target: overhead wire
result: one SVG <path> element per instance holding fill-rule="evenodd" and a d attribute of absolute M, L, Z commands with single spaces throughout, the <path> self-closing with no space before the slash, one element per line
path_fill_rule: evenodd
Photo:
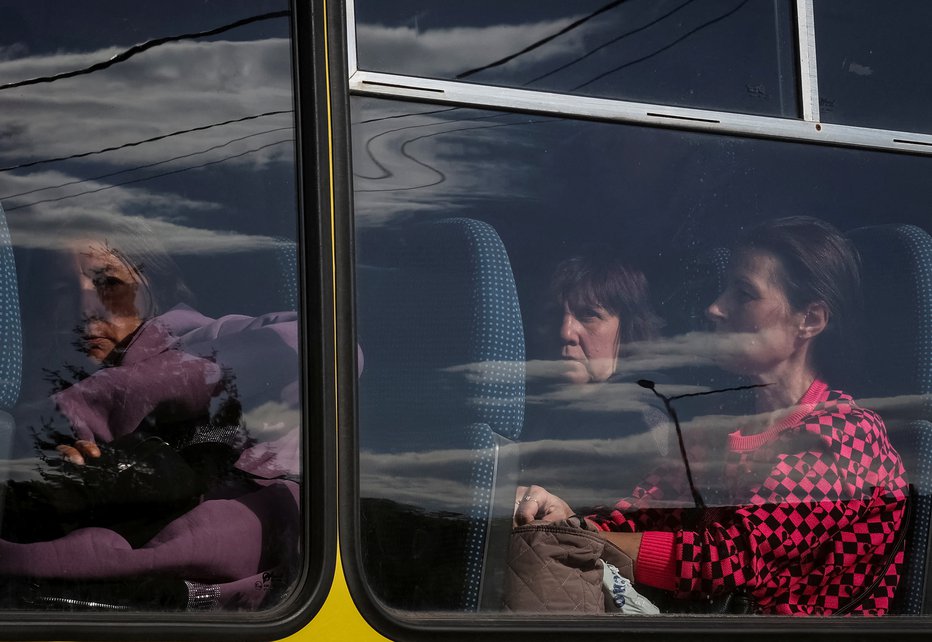
<path fill-rule="evenodd" d="M 670 11 L 643 25 L 619 35 L 605 42 L 568 62 L 523 83 L 523 87 L 529 85 L 564 70 L 593 55 L 599 51 L 620 41 L 626 38 L 641 32 L 657 24 L 683 9 L 696 0 L 685 0 L 687 1 L 679 5 Z"/>
<path fill-rule="evenodd" d="M 66 200 L 100 192 L 127 185 L 143 182 L 215 165 L 248 155 L 281 144 L 294 141 L 294 137 L 290 137 L 233 155 L 198 165 L 183 168 L 113 184 L 108 185 L 95 189 L 55 198 L 45 199 L 11 207 L 4 207 L 6 212 L 32 207 L 36 205 Z"/>
<path fill-rule="evenodd" d="M 619 66 L 602 74 L 570 90 L 575 91 L 601 78 L 649 59 L 669 49 L 700 31 L 727 18 L 742 8 L 750 0 L 743 0 L 739 5 L 724 14 L 702 24 L 657 50 L 647 55 Z M 525 86 L 558 72 L 580 61 L 602 49 L 623 39 L 656 25 L 691 4 L 694 0 L 687 1 L 648 23 L 618 36 L 568 63 L 523 84 Z M 578 27 L 586 21 L 616 6 L 621 3 L 610 3 L 558 32 L 496 62 L 458 75 L 457 78 L 509 61 L 552 40 L 563 33 Z M 371 150 L 371 144 L 374 139 L 386 134 L 403 130 L 431 126 L 437 123 L 411 125 L 382 132 L 366 140 L 365 150 L 370 159 L 384 174 L 380 177 L 356 176 L 373 180 L 390 178 L 393 174 L 380 162 L 375 157 Z M 415 115 L 422 115 L 452 111 L 463 107 L 455 107 L 416 114 L 405 114 L 371 119 L 363 122 L 372 122 Z M 411 142 L 442 133 L 437 133 L 410 139 L 401 144 L 402 155 L 417 163 L 425 165 L 406 152 L 406 145 Z M 425 188 L 443 181 L 441 180 L 431 184 L 416 187 L 357 190 L 361 192 L 388 191 Z M 428 169 L 439 171 L 425 164 Z"/>
<path fill-rule="evenodd" d="M 267 112 L 181 130 L 159 135 L 149 138 L 92 151 L 76 153 L 70 155 L 31 161 L 12 166 L 0 167 L 0 172 L 5 172 L 32 167 L 44 164 L 82 158 L 146 144 L 185 134 L 208 130 L 216 127 L 248 121 L 271 116 L 292 113 L 292 109 Z"/>
<path fill-rule="evenodd" d="M 603 6 L 591 13 L 586 15 L 554 33 L 536 41 L 516 52 L 485 65 L 462 72 L 455 77 L 457 79 L 463 79 L 481 72 L 507 63 L 514 59 L 532 51 L 569 32 L 576 29 L 590 20 L 620 5 L 627 0 L 615 0 Z"/>
<path fill-rule="evenodd" d="M 177 41 L 207 37 L 218 34 L 250 24 L 267 20 L 291 16 L 291 10 L 284 10 L 247 17 L 218 27 L 203 31 L 156 38 L 133 46 L 113 56 L 109 59 L 83 68 L 52 75 L 33 78 L 4 84 L 0 84 L 0 91 L 26 86 L 47 83 L 97 72 L 126 61 L 139 54 L 158 46 Z"/>
<path fill-rule="evenodd" d="M 10 195 L 0 196 L 0 201 L 16 198 L 42 191 L 53 189 L 58 189 L 82 183 L 95 181 L 115 176 L 153 167 L 203 154 L 223 148 L 235 143 L 262 135 L 287 130 L 293 130 L 292 126 L 286 126 L 262 131 L 231 139 L 223 143 L 201 150 L 146 164 L 106 173 L 83 179 L 78 179 L 59 184 L 34 189 Z"/>
<path fill-rule="evenodd" d="M 658 24 L 684 8 L 696 0 L 688 0 L 668 12 L 641 26 L 619 35 L 567 63 L 525 82 L 521 86 L 526 86 L 559 72 L 589 57 L 598 51 Z M 558 32 L 535 42 L 521 50 L 492 63 L 458 74 L 456 78 L 462 78 L 487 68 L 494 67 L 516 58 L 580 26 L 589 20 L 617 6 L 621 2 L 612 2 L 602 7 L 565 27 Z M 370 159 L 383 173 L 382 177 L 357 176 L 370 179 L 387 178 L 392 174 L 373 156 L 370 147 L 371 141 L 382 135 L 406 129 L 423 127 L 428 125 L 411 125 L 379 133 L 366 141 L 365 150 Z M 463 107 L 452 107 L 422 112 L 412 112 L 368 119 L 351 123 L 353 125 L 367 124 L 375 122 L 412 116 L 429 115 L 463 109 Z"/>
<path fill-rule="evenodd" d="M 0 90 L 47 83 L 94 73 L 126 61 L 148 50 L 171 42 L 208 37 L 257 22 L 291 16 L 290 9 L 251 16 L 207 30 L 157 38 L 135 45 L 113 56 L 109 59 L 86 67 L 56 74 L 0 84 Z M 37 160 L 0 168 L 1 173 L 51 163 L 87 157 L 146 144 L 185 134 L 207 130 L 212 128 L 280 114 L 293 113 L 292 109 L 271 111 L 168 133 L 101 149 L 58 157 Z M 8 212 L 44 203 L 55 202 L 184 172 L 210 166 L 263 150 L 295 139 L 290 138 L 203 164 L 130 180 L 66 196 L 41 200 L 5 208 Z M 282 127 L 233 139 L 207 149 L 148 164 L 125 169 L 91 178 L 72 181 L 58 185 L 39 188 L 1 198 L 8 199 L 38 192 L 96 180 L 151 167 L 209 152 L 257 135 L 294 128 Z"/>
<path fill-rule="evenodd" d="M 743 0 L 739 5 L 725 13 L 696 27 L 664 46 L 646 55 L 613 68 L 606 71 L 577 86 L 573 87 L 570 91 L 576 91 L 593 83 L 607 76 L 626 68 L 645 61 L 669 49 L 702 30 L 707 28 L 729 17 L 748 4 L 749 0 Z"/>
<path fill-rule="evenodd" d="M 63 74 L 0 85 L 0 89 L 52 81 L 63 78 L 90 73 L 109 67 L 154 47 L 172 41 L 210 36 L 251 23 L 290 15 L 290 11 L 278 11 L 242 19 L 210 30 L 155 39 L 135 46 L 113 57 L 108 61 Z M 277 110 L 169 133 L 102 149 L 65 156 L 22 163 L 14 166 L 0 167 L 0 172 L 11 171 L 49 163 L 81 158 L 158 141 L 171 137 L 244 121 L 292 112 L 294 110 Z M 456 78 L 462 78 L 505 63 L 529 52 L 579 27 L 586 22 L 622 4 L 625 0 L 615 0 L 552 34 L 510 55 L 483 66 L 458 74 Z M 646 60 L 670 48 L 699 31 L 728 17 L 743 7 L 750 0 L 744 0 L 737 7 L 717 18 L 700 25 L 657 51 L 609 70 L 574 88 L 575 91 L 619 70 Z M 627 37 L 650 27 L 680 10 L 694 0 L 687 1 L 647 24 L 620 35 L 574 60 L 524 83 L 528 85 L 560 71 Z M 225 144 L 190 154 L 91 178 L 2 197 L 7 199 L 49 189 L 57 188 L 107 177 L 158 165 L 210 151 L 242 139 L 235 139 Z M 375 180 L 390 177 L 391 173 L 375 159 L 369 147 L 375 138 L 395 131 L 431 125 L 413 125 L 383 132 L 366 141 L 366 148 L 371 160 L 384 172 L 382 177 L 361 177 Z M 364 120 L 354 124 L 362 124 L 417 115 L 426 115 L 454 111 L 462 107 L 451 107 L 411 114 L 400 114 Z M 446 131 L 414 138 L 402 144 L 404 148 L 408 143 L 435 135 L 459 130 Z M 405 153 L 403 149 L 403 154 L 415 162 L 421 162 Z M 114 185 L 114 187 L 134 182 L 130 181 Z M 507 123 L 496 127 L 521 123 Z M 492 118 L 497 116 L 475 118 Z"/>

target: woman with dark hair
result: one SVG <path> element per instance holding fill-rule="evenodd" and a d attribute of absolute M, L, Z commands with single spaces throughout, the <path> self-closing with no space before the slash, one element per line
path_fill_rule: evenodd
<path fill-rule="evenodd" d="M 629 343 L 654 339 L 658 334 L 661 323 L 650 304 L 647 280 L 643 273 L 605 252 L 569 258 L 560 263 L 556 269 L 551 284 L 551 298 L 561 307 L 562 321 L 560 326 L 561 356 L 568 367 L 565 375 L 568 380 L 577 383 L 606 381 L 616 373 L 619 358 Z"/>
<path fill-rule="evenodd" d="M 668 418 L 655 398 L 635 383 L 639 377 L 657 377 L 645 372 L 632 373 L 624 362 L 631 345 L 656 339 L 662 324 L 652 307 L 647 278 L 641 271 L 617 257 L 618 253 L 599 246 L 587 254 L 565 259 L 557 265 L 550 282 L 548 318 L 559 322 L 559 330 L 549 323 L 548 346 L 557 359 L 547 361 L 546 377 L 531 383 L 527 416 L 522 434 L 521 459 L 525 477 L 563 492 L 573 486 L 572 473 L 552 464 L 567 448 L 596 456 L 601 445 L 627 439 L 639 442 L 638 452 L 616 462 L 622 472 L 615 473 L 631 484 L 636 483 L 650 467 L 654 456 L 667 450 L 670 432 Z"/>
<path fill-rule="evenodd" d="M 670 476 L 652 475 L 628 497 L 585 518 L 583 525 L 604 535 L 634 560 L 634 581 L 640 585 L 662 589 L 683 600 L 743 592 L 752 598 L 758 612 L 776 614 L 888 613 L 901 572 L 908 488 L 900 458 L 888 439 L 882 419 L 871 411 L 859 407 L 849 395 L 830 388 L 823 378 L 835 359 L 822 346 L 844 337 L 859 303 L 858 255 L 845 237 L 825 222 L 804 216 L 770 221 L 749 231 L 735 247 L 725 290 L 707 310 L 715 326 L 721 367 L 754 381 L 757 413 L 727 437 L 726 454 L 721 473 L 730 496 L 728 506 L 702 507 L 696 520 L 684 521 L 687 511 L 662 507 L 689 495 Z M 517 523 L 568 519 L 573 512 L 564 501 L 538 486 L 518 488 Z"/>

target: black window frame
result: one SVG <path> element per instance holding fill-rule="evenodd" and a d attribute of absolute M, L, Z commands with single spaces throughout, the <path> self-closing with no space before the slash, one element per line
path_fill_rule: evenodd
<path fill-rule="evenodd" d="M 390 638 L 420 640 L 486 638 L 496 640 L 532 639 L 544 634 L 636 636 L 640 639 L 740 639 L 785 640 L 787 635 L 824 640 L 826 635 L 868 640 L 894 635 L 908 640 L 927 635 L 932 628 L 932 616 L 862 618 L 792 618 L 776 616 L 687 616 L 665 615 L 649 617 L 625 616 L 541 616 L 400 612 L 383 605 L 366 581 L 361 557 L 359 511 L 359 459 L 356 417 L 356 381 L 341 382 L 342 391 L 348 382 L 354 394 L 341 394 L 341 428 L 339 450 L 340 498 L 340 538 L 346 580 L 359 611 L 376 630 Z M 629 123 L 641 126 L 703 131 L 726 137 L 793 140 L 810 144 L 861 149 L 865 155 L 877 150 L 924 156 L 932 155 L 932 137 L 919 133 L 865 128 L 821 122 L 818 117 L 818 91 L 816 86 L 813 103 L 801 110 L 804 115 L 786 128 L 761 128 L 762 121 L 781 121 L 776 117 L 749 118 L 710 111 L 613 101 L 622 105 L 614 114 L 593 103 L 563 118 Z M 347 96 L 371 96 L 421 103 L 425 110 L 434 107 L 486 107 L 516 114 L 560 116 L 559 108 L 544 105 L 550 94 L 535 104 L 522 102 L 522 96 L 499 104 L 478 86 L 474 102 L 453 83 L 386 74 L 356 73 L 352 35 L 345 40 Z M 350 128 L 348 118 L 341 123 L 346 140 L 335 148 L 335 162 L 345 170 L 336 193 L 347 198 L 349 210 L 342 224 L 347 260 L 353 256 L 352 155 L 348 148 Z M 339 329 L 351 338 L 352 353 L 344 346 L 344 364 L 355 361 L 355 312 L 350 295 Z M 351 260 L 338 266 L 337 281 L 352 288 L 354 270 Z M 352 0 L 336 3 L 344 10 L 338 17 L 344 29 L 352 29 Z M 808 8 L 811 25 L 811 0 L 796 0 L 796 11 L 802 14 Z M 586 104 L 586 99 L 572 98 L 567 100 Z M 501 93 L 501 86 L 490 90 Z"/>
<path fill-rule="evenodd" d="M 334 341 L 337 304 L 333 276 L 335 250 L 331 123 L 333 110 L 339 111 L 339 91 L 334 92 L 328 84 L 333 75 L 330 65 L 340 58 L 332 53 L 334 33 L 328 23 L 328 12 L 337 9 L 323 0 L 291 1 L 290 27 L 293 94 L 296 136 L 295 174 L 297 213 L 300 369 L 302 408 L 302 487 L 300 503 L 303 557 L 291 595 L 283 603 L 259 612 L 102 612 L 0 611 L 2 627 L 1 639 L 140 639 L 257 640 L 280 639 L 303 629 L 324 604 L 334 578 L 336 557 L 336 425 L 335 384 L 337 359 Z"/>

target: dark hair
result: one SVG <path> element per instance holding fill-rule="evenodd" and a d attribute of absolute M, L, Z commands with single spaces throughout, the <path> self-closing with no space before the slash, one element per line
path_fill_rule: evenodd
<path fill-rule="evenodd" d="M 662 325 L 660 317 L 655 313 L 649 298 L 648 281 L 643 273 L 612 256 L 606 250 L 566 259 L 557 266 L 551 281 L 552 299 L 568 306 L 572 309 L 597 305 L 619 318 L 619 340 L 623 347 L 625 343 L 656 338 Z"/>
<path fill-rule="evenodd" d="M 856 353 L 854 347 L 862 308 L 859 253 L 850 240 L 832 225 L 815 217 L 793 216 L 768 221 L 748 230 L 737 242 L 735 251 L 758 250 L 768 252 L 778 259 L 780 264 L 777 276 L 791 306 L 797 311 L 814 302 L 822 302 L 828 309 L 828 324 L 813 344 L 813 363 L 821 375 L 826 376 L 838 368 L 847 368 Z"/>

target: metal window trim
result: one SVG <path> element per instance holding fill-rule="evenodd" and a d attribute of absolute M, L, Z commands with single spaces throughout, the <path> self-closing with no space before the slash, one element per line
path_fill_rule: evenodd
<path fill-rule="evenodd" d="M 798 50 L 803 118 L 799 120 L 609 99 L 587 97 L 367 71 L 358 70 L 355 0 L 345 0 L 349 90 L 353 94 L 512 110 L 728 134 L 741 135 L 927 155 L 932 155 L 932 135 L 919 133 L 820 122 L 820 115 L 813 0 L 796 0 Z"/>
<path fill-rule="evenodd" d="M 515 111 L 699 131 L 911 153 L 932 156 L 932 135 L 753 115 L 571 95 L 364 71 L 356 71 L 350 78 L 349 89 L 352 94 Z"/>
<path fill-rule="evenodd" d="M 819 122 L 821 118 L 820 111 L 816 43 L 813 0 L 796 0 L 798 47 L 800 82 L 800 94 L 804 121 Z"/>
<path fill-rule="evenodd" d="M 346 47 L 347 55 L 347 67 L 349 76 L 351 79 L 358 69 L 357 54 L 356 19 L 355 18 L 355 0 L 344 0 L 345 2 L 347 41 Z"/>

